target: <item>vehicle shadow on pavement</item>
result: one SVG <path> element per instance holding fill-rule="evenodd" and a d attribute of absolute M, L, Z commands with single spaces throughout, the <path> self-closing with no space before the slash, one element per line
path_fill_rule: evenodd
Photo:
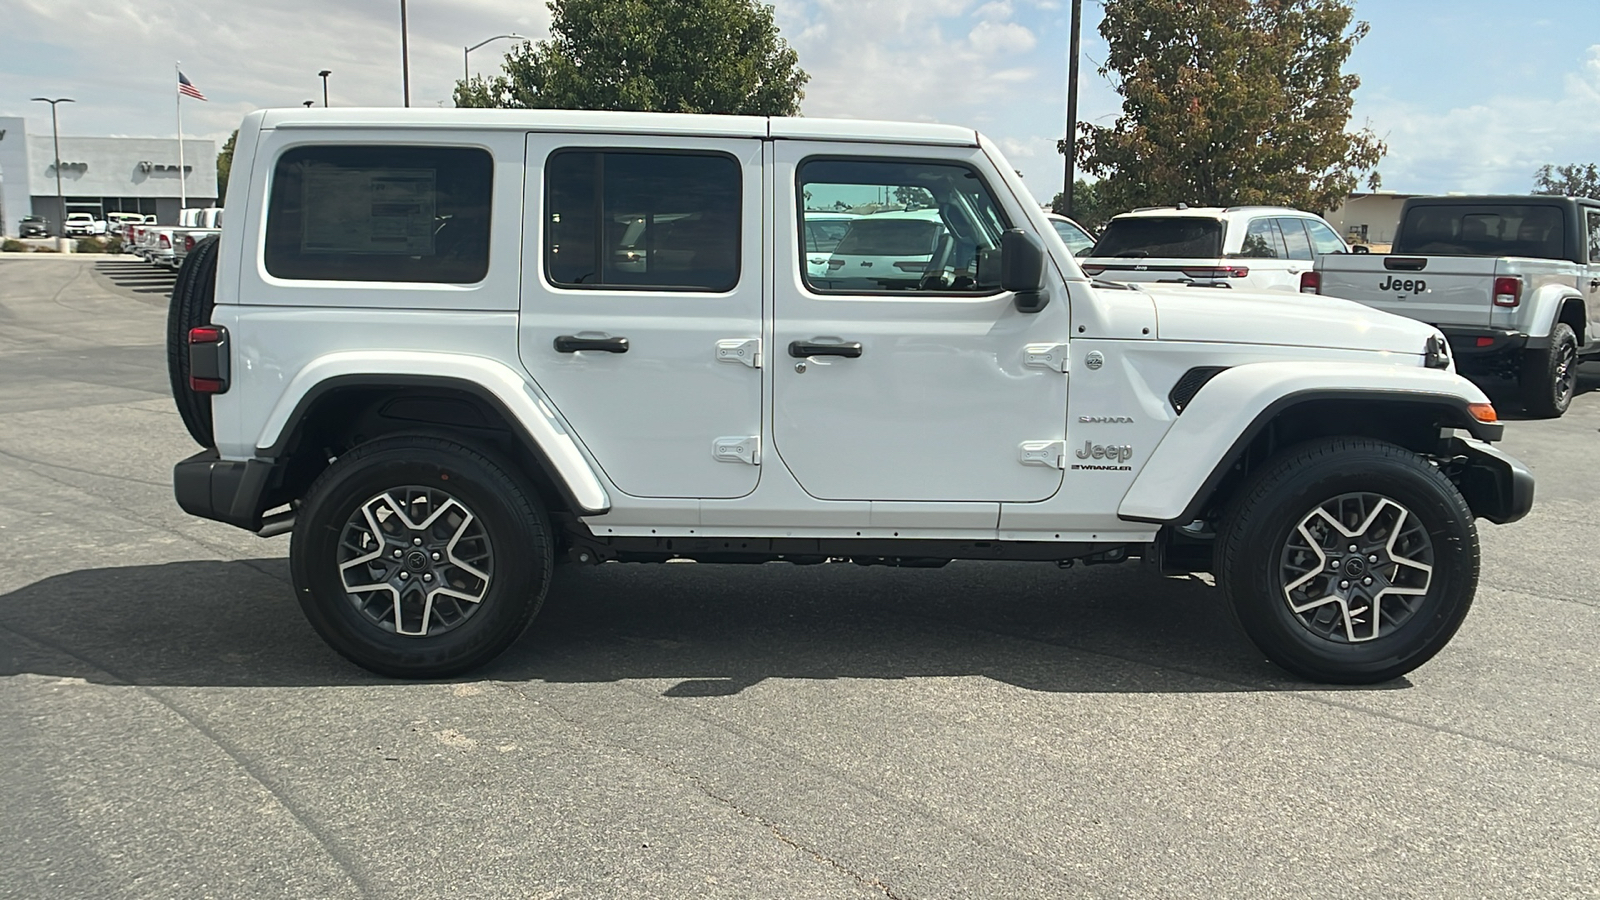
<path fill-rule="evenodd" d="M 663 697 L 728 697 L 767 679 L 893 679 L 982 676 L 1033 691 L 1127 693 L 1298 690 L 1308 687 L 1265 662 L 1230 622 L 1217 591 L 1193 580 L 1161 578 L 1133 563 L 1067 571 L 1040 564 L 958 562 L 940 570 L 865 568 L 846 563 L 811 566 L 612 565 L 559 569 L 545 608 L 528 633 L 501 658 L 461 680 L 568 683 L 664 680 Z M 343 661 L 306 624 L 289 586 L 285 559 L 204 561 L 86 570 L 55 576 L 0 596 L 0 676 L 35 674 L 114 684 L 197 686 L 368 685 L 390 683 Z M 1407 687 L 1404 679 L 1380 687 Z"/>

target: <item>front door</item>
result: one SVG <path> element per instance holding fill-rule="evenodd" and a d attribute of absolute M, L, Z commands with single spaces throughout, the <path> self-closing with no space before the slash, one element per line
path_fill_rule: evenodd
<path fill-rule="evenodd" d="M 519 347 L 523 364 L 619 492 L 644 498 L 735 498 L 752 492 L 760 474 L 761 375 L 755 355 L 762 332 L 762 141 L 755 137 L 721 139 L 530 134 L 526 142 L 527 185 Z"/>
<path fill-rule="evenodd" d="M 776 142 L 771 205 L 774 212 L 773 434 L 776 453 L 810 495 L 831 500 L 1028 502 L 1049 498 L 1063 482 L 1053 444 L 1066 438 L 1067 376 L 1054 364 L 1069 338 L 1070 319 L 1063 291 L 1041 313 L 1022 314 L 999 285 L 999 236 L 1023 215 L 979 148 L 866 148 L 841 156 L 838 145 Z M 849 223 L 831 252 L 809 252 L 805 226 L 810 219 Z M 1044 348 L 1063 344 L 1053 357 Z"/>

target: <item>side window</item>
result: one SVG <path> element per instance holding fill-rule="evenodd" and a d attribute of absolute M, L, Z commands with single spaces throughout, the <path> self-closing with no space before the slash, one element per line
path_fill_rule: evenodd
<path fill-rule="evenodd" d="M 800 165 L 797 186 L 801 217 L 801 266 L 806 285 L 817 292 L 872 293 L 915 291 L 949 293 L 998 293 L 1000 236 L 1009 224 L 977 171 L 958 163 L 869 159 L 811 159 Z M 847 225 L 831 249 L 823 251 L 824 242 L 812 243 L 813 226 L 824 221 Z"/>
<path fill-rule="evenodd" d="M 1250 221 L 1241 249 L 1237 256 L 1244 258 L 1287 258 L 1287 253 L 1279 229 L 1275 221 L 1269 218 L 1258 218 Z"/>
<path fill-rule="evenodd" d="M 545 168 L 545 272 L 551 283 L 568 288 L 642 289 L 721 292 L 734 288 L 740 277 L 742 167 L 734 158 L 720 154 L 637 152 L 621 150 L 561 150 L 550 155 Z"/>
<path fill-rule="evenodd" d="M 1594 209 L 1586 209 L 1589 255 L 1588 259 L 1591 264 L 1600 265 L 1600 210 Z"/>
<path fill-rule="evenodd" d="M 484 149 L 422 146 L 326 145 L 292 148 L 279 157 L 274 169 L 266 227 L 264 263 L 269 274 L 283 279 L 466 284 L 481 282 L 488 270 L 493 159 Z"/>
<path fill-rule="evenodd" d="M 1345 253 L 1345 246 L 1338 236 L 1330 227 L 1319 221 L 1308 219 L 1300 220 L 1308 231 L 1316 254 Z"/>
<path fill-rule="evenodd" d="M 1314 258 L 1311 244 L 1301 219 L 1289 218 L 1282 218 L 1277 220 L 1288 250 L 1288 258 L 1294 260 L 1310 260 Z"/>

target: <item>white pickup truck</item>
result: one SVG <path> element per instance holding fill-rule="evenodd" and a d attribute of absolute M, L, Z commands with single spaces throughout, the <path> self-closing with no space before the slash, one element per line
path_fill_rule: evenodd
<path fill-rule="evenodd" d="M 1391 255 L 1319 255 L 1314 271 L 1303 276 L 1302 291 L 1340 297 L 1432 324 L 1447 336 L 1463 374 L 1516 377 L 1524 405 L 1531 414 L 1551 417 L 1563 415 L 1574 396 L 1578 361 L 1600 355 L 1600 341 L 1590 324 L 1600 318 L 1600 201 L 1549 196 L 1416 197 L 1405 202 Z"/>

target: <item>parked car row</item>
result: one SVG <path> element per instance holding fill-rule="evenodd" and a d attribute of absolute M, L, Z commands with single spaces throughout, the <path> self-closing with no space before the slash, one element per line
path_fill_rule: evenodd
<path fill-rule="evenodd" d="M 150 222 L 129 222 L 124 227 L 124 249 L 157 266 L 177 271 L 188 252 L 206 238 L 220 233 L 223 209 L 219 207 L 185 209 L 181 211 L 179 225 L 164 226 Z"/>

